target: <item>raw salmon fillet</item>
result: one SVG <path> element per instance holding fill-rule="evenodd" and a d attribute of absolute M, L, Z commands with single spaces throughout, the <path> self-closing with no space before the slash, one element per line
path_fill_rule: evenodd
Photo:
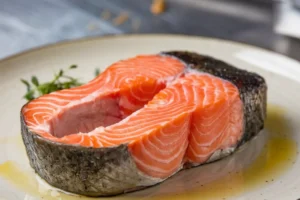
<path fill-rule="evenodd" d="M 22 131 L 25 146 L 29 147 L 35 139 L 42 140 L 26 150 L 32 165 L 38 174 L 52 185 L 68 191 L 91 196 L 110 195 L 133 190 L 139 187 L 152 185 L 162 181 L 174 174 L 185 166 L 195 166 L 221 158 L 233 151 L 243 139 L 247 117 L 244 112 L 245 108 L 239 86 L 229 80 L 204 71 L 192 69 L 185 60 L 172 55 L 159 54 L 139 56 L 114 63 L 96 78 L 90 82 L 80 87 L 55 92 L 38 98 L 25 105 L 20 112 L 24 131 Z M 52 161 L 65 160 L 69 170 L 68 175 L 62 175 L 57 169 L 50 166 Z M 56 153 L 59 148 L 61 153 L 51 155 L 44 160 L 31 154 L 38 152 L 51 151 L 52 148 Z M 61 179 L 66 178 L 80 185 L 75 186 Z M 84 158 L 84 154 L 93 159 L 89 161 Z M 87 164 L 80 164 L 76 162 L 84 162 Z M 84 177 L 79 176 L 83 173 Z"/>

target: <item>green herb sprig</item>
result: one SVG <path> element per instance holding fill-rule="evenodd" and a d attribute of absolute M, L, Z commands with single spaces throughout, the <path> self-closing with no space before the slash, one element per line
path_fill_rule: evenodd
<path fill-rule="evenodd" d="M 55 73 L 55 75 L 52 81 L 43 83 L 40 83 L 37 77 L 32 75 L 31 80 L 31 84 L 28 80 L 21 79 L 21 82 L 26 86 L 27 90 L 26 94 L 22 97 L 25 99 L 29 101 L 34 99 L 42 95 L 48 94 L 52 92 L 64 89 L 68 89 L 74 87 L 82 85 L 82 83 L 77 79 L 67 75 L 66 72 L 69 70 L 76 69 L 78 65 L 72 65 L 66 70 L 61 70 L 57 73 Z"/>
<path fill-rule="evenodd" d="M 74 87 L 82 85 L 84 83 L 79 82 L 79 80 L 70 76 L 66 75 L 67 70 L 77 69 L 77 65 L 72 65 L 66 70 L 60 70 L 57 74 L 56 72 L 54 78 L 52 81 L 43 83 L 41 84 L 36 76 L 32 76 L 31 79 L 31 84 L 28 80 L 21 79 L 21 82 L 26 86 L 27 90 L 26 94 L 22 97 L 25 99 L 29 101 L 34 99 L 40 96 L 51 93 L 52 92 L 64 89 L 68 89 Z M 102 72 L 97 68 L 96 68 L 94 73 L 96 78 L 100 73 Z"/>
<path fill-rule="evenodd" d="M 96 68 L 95 71 L 95 77 L 96 77 L 101 73 L 99 68 Z"/>

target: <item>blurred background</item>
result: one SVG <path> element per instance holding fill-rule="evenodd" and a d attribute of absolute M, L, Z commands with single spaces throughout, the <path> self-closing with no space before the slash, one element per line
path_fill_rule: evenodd
<path fill-rule="evenodd" d="M 98 36 L 110 34 L 147 33 L 165 33 L 195 35 L 226 39 L 245 43 L 276 51 L 296 59 L 300 60 L 300 0 L 183 0 L 61 0 L 0 0 L 0 59 L 30 48 L 65 40 L 75 39 L 92 36 Z"/>

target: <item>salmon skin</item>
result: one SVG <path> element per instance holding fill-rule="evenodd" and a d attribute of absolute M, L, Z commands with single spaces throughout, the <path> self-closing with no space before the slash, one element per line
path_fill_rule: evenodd
<path fill-rule="evenodd" d="M 136 190 L 162 182 L 182 169 L 200 165 L 220 159 L 232 153 L 263 129 L 266 112 L 267 87 L 264 79 L 259 75 L 236 68 L 220 60 L 190 52 L 174 51 L 151 55 L 138 56 L 114 63 L 92 81 L 80 87 L 55 92 L 38 98 L 27 103 L 21 110 L 21 120 L 22 136 L 26 149 L 30 164 L 37 174 L 51 185 L 69 192 L 89 196 L 110 196 Z"/>

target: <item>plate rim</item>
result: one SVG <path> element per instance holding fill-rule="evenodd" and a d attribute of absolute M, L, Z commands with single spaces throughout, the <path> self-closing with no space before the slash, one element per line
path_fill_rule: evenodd
<path fill-rule="evenodd" d="M 53 48 L 61 46 L 68 45 L 76 43 L 77 44 L 90 41 L 100 40 L 104 40 L 116 38 L 127 38 L 138 37 L 143 39 L 150 38 L 154 38 L 169 37 L 178 38 L 185 39 L 183 38 L 193 39 L 197 39 L 209 41 L 215 41 L 226 44 L 230 44 L 250 49 L 254 49 L 262 51 L 269 53 L 273 55 L 278 55 L 299 63 L 300 65 L 300 60 L 295 59 L 290 57 L 287 55 L 264 48 L 249 44 L 241 42 L 234 41 L 220 38 L 201 36 L 195 35 L 173 34 L 140 34 L 128 33 L 130 34 L 124 33 L 126 34 L 110 34 L 104 35 L 90 36 L 74 39 L 68 39 L 59 41 L 38 46 L 30 48 L 27 49 L 10 55 L 0 59 L 0 64 L 7 61 L 12 60 L 21 56 L 23 56 L 27 54 L 36 52 L 41 50 Z"/>

